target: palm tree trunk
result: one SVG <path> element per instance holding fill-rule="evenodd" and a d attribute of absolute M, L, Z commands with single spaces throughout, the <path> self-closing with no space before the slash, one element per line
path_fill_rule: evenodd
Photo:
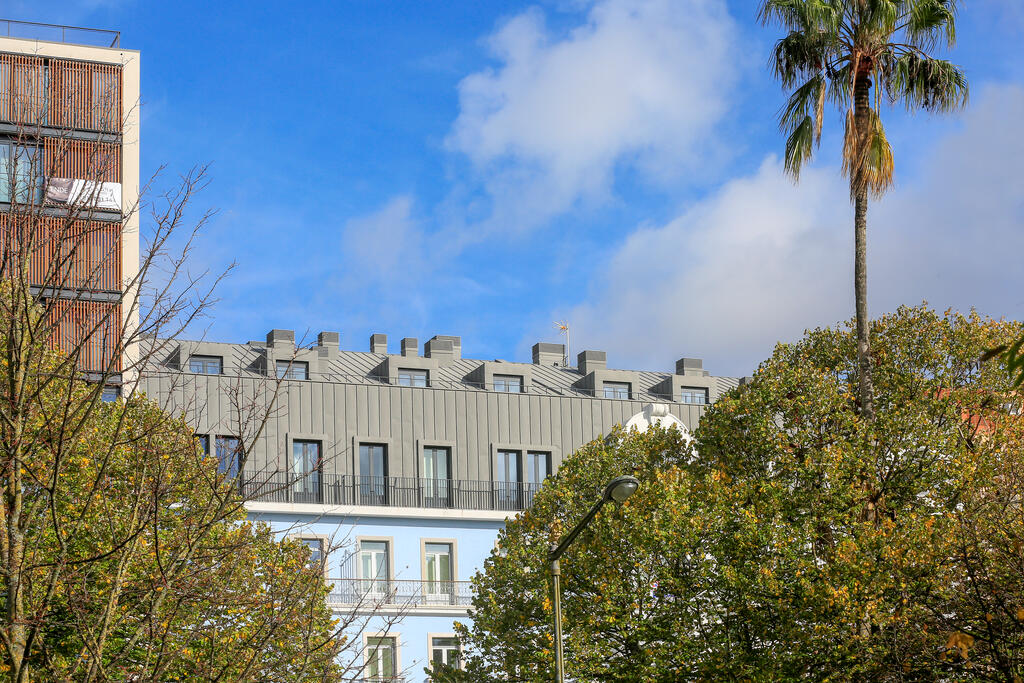
<path fill-rule="evenodd" d="M 869 323 L 867 299 L 867 264 L 866 237 L 868 198 L 868 190 L 860 172 L 858 163 L 850 178 L 854 185 L 855 221 L 855 267 L 854 278 L 859 394 L 862 415 L 869 421 L 874 419 L 875 412 L 869 334 Z M 859 150 L 864 150 L 870 136 L 870 95 L 871 81 L 868 73 L 862 73 L 857 76 L 854 89 L 855 123 Z"/>

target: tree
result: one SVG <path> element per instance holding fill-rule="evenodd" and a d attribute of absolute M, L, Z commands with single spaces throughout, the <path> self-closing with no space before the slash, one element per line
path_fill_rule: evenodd
<path fill-rule="evenodd" d="M 16 125 L 0 148 L 0 386 L 0 672 L 9 681 L 332 680 L 360 677 L 361 632 L 377 605 L 371 598 L 341 613 L 329 610 L 322 567 L 309 566 L 309 551 L 266 527 L 246 521 L 245 500 L 233 479 L 272 412 L 282 382 L 271 375 L 257 390 L 230 392 L 239 439 L 231 464 L 203 454 L 187 422 L 160 409 L 135 391 L 140 373 L 163 357 L 176 336 L 209 312 L 219 275 L 191 273 L 188 254 L 211 212 L 193 211 L 190 203 L 205 184 L 205 169 L 194 168 L 163 193 L 154 192 L 155 176 L 136 198 L 126 188 L 124 205 L 103 199 L 119 177 L 121 121 L 120 98 L 97 86 L 117 86 L 117 78 L 88 81 L 90 63 L 4 53 L 0 59 L 15 75 L 0 116 Z M 136 253 L 122 260 L 127 233 L 139 230 L 138 268 L 129 266 Z M 68 116 L 86 116 L 95 135 L 62 123 Z M 120 389 L 122 399 L 108 403 L 111 388 Z M 383 618 L 385 632 L 401 615 Z"/>
<path fill-rule="evenodd" d="M 546 680 L 551 674 L 551 613 L 545 556 L 549 542 L 581 516 L 601 485 L 616 474 L 634 473 L 642 487 L 623 506 L 604 510 L 562 561 L 567 674 L 575 680 L 1014 680 L 1024 668 L 1024 481 L 1021 477 L 1024 437 L 1019 401 L 1002 367 L 977 361 L 982 350 L 1020 334 L 1020 325 L 906 307 L 873 323 L 878 411 L 872 419 L 859 410 L 856 328 L 814 330 L 797 344 L 779 345 L 753 379 L 709 408 L 689 444 L 675 432 L 615 433 L 572 454 L 538 494 L 534 507 L 508 524 L 494 553 L 476 578 L 472 627 L 463 630 L 468 681 L 507 676 L 513 680 Z"/>
<path fill-rule="evenodd" d="M 784 87 L 793 91 L 779 115 L 781 131 L 786 135 L 785 168 L 796 178 L 820 141 L 826 101 L 846 111 L 842 170 L 849 179 L 851 198 L 854 204 L 855 270 L 854 282 L 858 344 L 860 408 L 870 417 L 875 412 L 867 298 L 867 262 L 866 239 L 868 198 L 882 196 L 893 182 L 894 157 L 881 120 L 881 97 L 909 108 L 941 113 L 964 106 L 968 98 L 968 84 L 963 71 L 948 61 L 929 56 L 928 51 L 940 44 L 954 45 L 957 0 L 763 0 L 758 16 L 765 24 L 778 24 L 790 32 L 776 44 L 769 63 Z M 876 86 L 872 104 L 871 88 Z"/>

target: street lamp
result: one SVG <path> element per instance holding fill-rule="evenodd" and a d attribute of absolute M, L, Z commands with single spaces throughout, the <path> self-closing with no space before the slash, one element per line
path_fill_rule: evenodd
<path fill-rule="evenodd" d="M 600 500 L 594 505 L 580 522 L 556 545 L 551 548 L 548 557 L 550 563 L 553 582 L 554 608 L 554 636 L 556 683 L 563 683 L 564 679 L 560 585 L 560 571 L 559 558 L 587 525 L 591 522 L 606 502 L 622 503 L 636 491 L 640 482 L 635 476 L 618 476 L 608 483 Z"/>

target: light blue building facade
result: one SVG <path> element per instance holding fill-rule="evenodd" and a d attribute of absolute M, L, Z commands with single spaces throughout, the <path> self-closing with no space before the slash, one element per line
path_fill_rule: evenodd
<path fill-rule="evenodd" d="M 160 341 L 156 362 L 144 373 L 143 389 L 170 409 L 187 414 L 206 447 L 215 450 L 228 470 L 236 469 L 250 516 L 310 546 L 331 587 L 330 602 L 340 615 L 350 615 L 362 641 L 352 662 L 368 680 L 421 681 L 431 661 L 458 662 L 454 623 L 469 620 L 470 579 L 494 549 L 497 533 L 509 518 L 529 505 L 535 492 L 569 453 L 620 424 L 669 419 L 685 428 L 694 426 L 707 405 L 738 383 L 738 379 L 711 376 L 697 359 L 680 358 L 673 373 L 608 369 L 604 352 L 584 350 L 570 366 L 563 345 L 536 343 L 530 363 L 463 359 L 459 337 L 435 336 L 420 348 L 416 339 L 402 339 L 399 353 L 389 353 L 386 336 L 372 335 L 368 351 L 341 350 L 337 333 L 320 332 L 315 344 L 296 344 L 293 332 L 273 329 L 265 341 L 231 344 L 194 341 Z M 231 461 L 240 450 L 246 454 L 242 464 Z"/>

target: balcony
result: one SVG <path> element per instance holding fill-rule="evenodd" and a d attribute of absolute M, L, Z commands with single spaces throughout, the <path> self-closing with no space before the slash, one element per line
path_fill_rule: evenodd
<path fill-rule="evenodd" d="M 366 506 L 464 510 L 519 511 L 530 507 L 541 484 L 513 482 L 441 479 L 428 479 L 413 477 L 386 477 L 322 474 L 317 472 L 298 478 L 283 472 L 245 472 L 241 478 L 241 492 L 247 499 L 266 502 L 336 505 L 341 506 Z"/>
<path fill-rule="evenodd" d="M 340 606 L 361 606 L 369 609 L 381 606 L 391 606 L 399 608 L 418 608 L 445 607 L 468 608 L 472 603 L 472 593 L 471 582 L 466 581 L 381 580 L 377 579 L 328 579 L 331 589 L 328 599 L 328 604 Z"/>

